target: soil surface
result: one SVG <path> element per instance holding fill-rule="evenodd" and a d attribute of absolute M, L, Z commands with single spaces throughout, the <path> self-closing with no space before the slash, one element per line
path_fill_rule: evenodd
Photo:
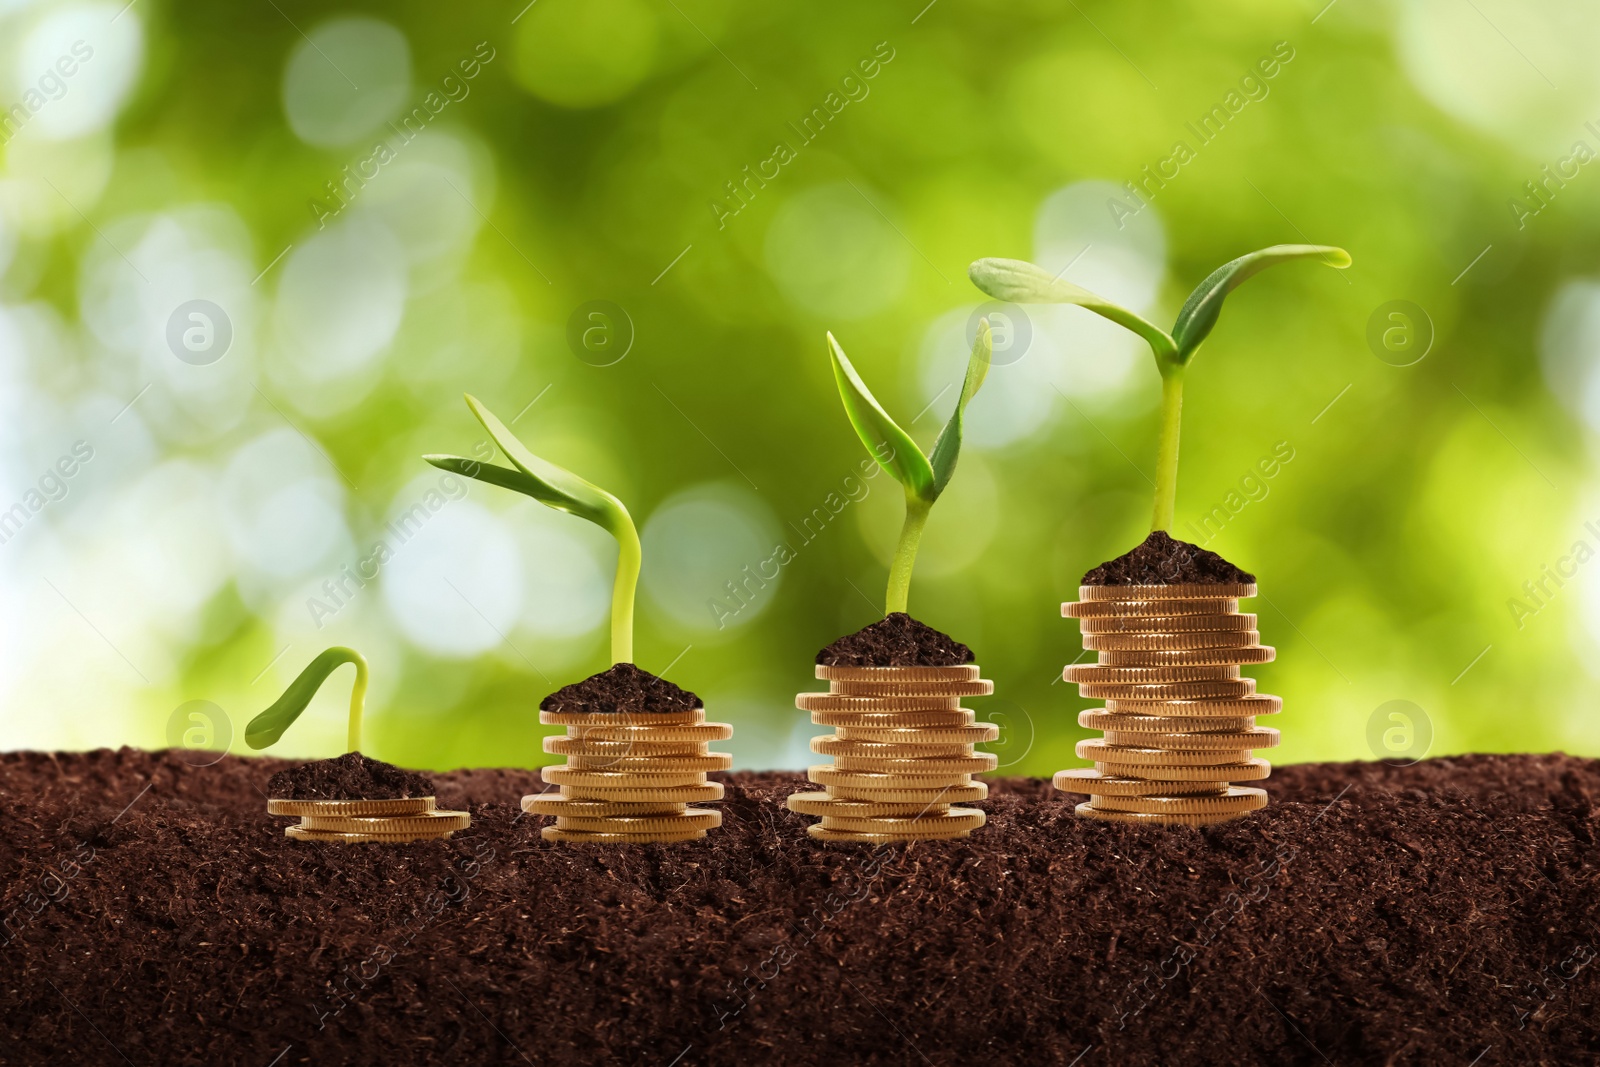
<path fill-rule="evenodd" d="M 1242 570 L 1216 553 L 1171 537 L 1165 531 L 1156 530 L 1130 552 L 1100 565 L 1083 575 L 1082 585 L 1250 584 L 1255 583 L 1255 576 Z"/>
<path fill-rule="evenodd" d="M 924 666 L 939 667 L 969 664 L 975 661 L 971 649 L 903 612 L 896 612 L 854 633 L 838 639 L 818 653 L 815 663 L 826 666 L 856 666 L 875 667 Z"/>
<path fill-rule="evenodd" d="M 545 697 L 540 705 L 540 710 L 571 713 L 677 713 L 701 708 L 703 704 L 698 696 L 630 663 L 619 663 L 606 670 L 564 687 Z"/>
<path fill-rule="evenodd" d="M 1274 802 L 1257 815 L 1210 829 L 1116 826 L 1075 818 L 1073 800 L 1035 779 L 996 779 L 984 807 L 991 822 L 968 840 L 883 848 L 816 846 L 782 798 L 810 786 L 797 774 L 729 774 L 722 829 L 691 845 L 579 847 L 544 843 L 516 799 L 542 787 L 535 771 L 475 770 L 436 775 L 440 806 L 471 811 L 474 825 L 450 840 L 393 846 L 296 844 L 265 811 L 265 784 L 283 761 L 232 757 L 198 768 L 172 752 L 0 755 L 0 1064 L 140 1065 L 442 1064 L 845 1065 L 1414 1065 L 1593 1064 L 1600 1060 L 1600 820 L 1600 762 L 1559 756 L 1465 756 L 1398 768 L 1366 763 L 1283 766 L 1265 783 Z"/>
<path fill-rule="evenodd" d="M 267 795 L 279 799 L 331 799 L 344 800 L 367 799 L 400 799 L 435 795 L 435 783 L 426 776 L 351 752 L 332 759 L 317 761 L 289 768 L 273 775 L 266 784 Z"/>

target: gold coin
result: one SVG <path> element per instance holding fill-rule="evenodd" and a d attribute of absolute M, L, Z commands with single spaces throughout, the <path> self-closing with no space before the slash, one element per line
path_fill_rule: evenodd
<path fill-rule="evenodd" d="M 1082 635 L 1082 644 L 1085 649 L 1096 651 L 1124 652 L 1135 651 L 1168 653 L 1186 650 L 1240 649 L 1257 646 L 1260 636 L 1257 630 L 1226 630 L 1222 631 L 1191 631 L 1123 633 L 1094 633 Z"/>
<path fill-rule="evenodd" d="M 693 829 L 680 831 L 624 832 L 602 832 L 565 830 L 555 826 L 546 826 L 541 829 L 541 836 L 545 841 L 554 842 L 597 844 L 632 844 L 673 843 L 706 838 L 707 831 Z"/>
<path fill-rule="evenodd" d="M 698 830 L 702 831 L 720 827 L 722 820 L 721 813 L 713 810 L 687 809 L 684 813 L 650 816 L 581 816 L 562 814 L 557 817 L 557 828 L 572 831 L 631 834 Z"/>
<path fill-rule="evenodd" d="M 577 769 L 565 766 L 548 766 L 541 769 L 541 776 L 547 784 L 608 788 L 630 788 L 634 789 L 700 785 L 705 783 L 704 771 L 654 772 L 630 771 L 606 771 Z"/>
<path fill-rule="evenodd" d="M 321 800 L 269 799 L 267 807 L 269 815 L 346 817 L 420 814 L 435 809 L 435 797 L 428 797 L 381 800 Z"/>
<path fill-rule="evenodd" d="M 859 800 L 833 796 L 826 792 L 800 792 L 787 797 L 787 808 L 797 813 L 816 816 L 842 816 L 859 818 L 876 817 L 911 817 L 948 810 L 951 801 L 947 800 L 939 803 L 917 802 L 894 802 L 871 800 Z"/>
<path fill-rule="evenodd" d="M 1244 665 L 1271 662 L 1275 659 L 1275 649 L 1270 646 L 1255 645 L 1248 647 L 1226 647 L 1183 650 L 1150 650 L 1100 651 L 1098 658 L 1100 664 L 1112 666 L 1196 666 L 1222 664 Z"/>
<path fill-rule="evenodd" d="M 840 695 L 877 697 L 886 696 L 900 696 L 961 697 L 991 695 L 994 689 L 992 681 L 977 680 L 956 682 L 901 682 L 891 681 L 879 682 L 833 681 L 829 683 L 831 692 Z"/>
<path fill-rule="evenodd" d="M 310 830 L 372 834 L 428 834 L 465 829 L 471 824 L 470 813 L 461 811 L 431 810 L 417 814 L 402 816 L 328 816 L 308 815 L 302 817 L 301 826 Z"/>
<path fill-rule="evenodd" d="M 807 777 L 812 782 L 830 789 L 848 789 L 856 793 L 865 791 L 876 792 L 884 790 L 913 791 L 930 796 L 941 793 L 947 788 L 952 790 L 973 784 L 969 772 L 921 773 L 892 773 L 880 771 L 851 771 L 832 765 L 815 765 L 808 768 Z"/>
<path fill-rule="evenodd" d="M 1157 767 L 1097 761 L 1094 768 L 1109 777 L 1128 778 L 1142 777 L 1158 781 L 1168 786 L 1172 783 L 1190 781 L 1223 784 L 1231 782 L 1261 780 L 1270 776 L 1271 764 L 1263 758 L 1251 758 L 1237 763 L 1194 767 L 1167 766 Z M 1169 788 L 1162 792 L 1177 792 Z"/>
<path fill-rule="evenodd" d="M 933 835 L 897 833 L 861 833 L 828 829 L 817 823 L 807 827 L 808 836 L 821 843 L 852 843 L 882 845 L 903 842 L 917 842 L 961 838 L 970 837 L 971 830 L 950 831 L 941 835 Z"/>
<path fill-rule="evenodd" d="M 835 729 L 838 739 L 886 743 L 933 744 L 974 744 L 998 740 L 999 728 L 996 724 L 979 723 L 969 725 L 945 727 L 919 727 L 915 728 L 872 726 L 840 726 Z"/>
<path fill-rule="evenodd" d="M 1276 747 L 1280 738 L 1279 731 L 1272 728 L 1259 727 L 1245 730 L 1206 732 L 1173 732 L 1153 734 L 1141 731 L 1107 731 L 1103 739 L 1108 745 L 1144 747 L 1186 751 L 1217 749 L 1243 750 Z"/>
<path fill-rule="evenodd" d="M 1062 605 L 1062 616 L 1083 619 L 1096 619 L 1109 617 L 1132 618 L 1147 618 L 1171 616 L 1226 616 L 1236 613 L 1238 604 L 1237 599 L 1222 599 L 1116 601 L 1089 601 L 1069 602 Z"/>
<path fill-rule="evenodd" d="M 980 781 L 969 781 L 962 784 L 949 785 L 934 789 L 901 789 L 874 787 L 859 788 L 846 784 L 829 784 L 821 795 L 831 796 L 841 801 L 853 801 L 890 804 L 914 804 L 921 808 L 979 801 L 988 797 L 987 785 Z"/>
<path fill-rule="evenodd" d="M 716 781 L 688 785 L 666 786 L 596 786 L 568 785 L 562 787 L 562 793 L 575 800 L 593 800 L 620 803 L 665 803 L 720 801 L 724 795 L 724 786 Z"/>
<path fill-rule="evenodd" d="M 681 741 L 614 740 L 553 736 L 543 738 L 543 750 L 548 753 L 561 755 L 604 756 L 649 756 L 653 755 L 682 756 L 707 755 L 708 742 Z"/>
<path fill-rule="evenodd" d="M 719 723 L 701 723 L 692 725 L 569 726 L 567 736 L 572 739 L 593 741 L 671 743 L 704 743 L 732 738 L 733 730 L 731 725 Z"/>
<path fill-rule="evenodd" d="M 970 755 L 915 758 L 902 758 L 851 756 L 842 755 L 835 757 L 835 767 L 847 771 L 912 774 L 980 773 L 996 769 L 999 757 L 988 753 L 974 753 Z"/>
<path fill-rule="evenodd" d="M 537 794 L 521 797 L 521 809 L 526 813 L 545 816 L 575 816 L 584 817 L 670 815 L 684 812 L 688 808 L 685 802 L 627 802 L 594 800 L 556 795 Z"/>
<path fill-rule="evenodd" d="M 1177 768 L 1208 767 L 1225 764 L 1235 764 L 1251 758 L 1249 747 L 1227 750 L 1179 750 L 1110 745 L 1105 740 L 1091 739 L 1077 742 L 1075 749 L 1078 757 L 1095 761 L 1150 768 Z"/>
<path fill-rule="evenodd" d="M 1190 667 L 1179 666 L 1167 667 L 1122 667 L 1097 664 L 1075 664 L 1064 667 L 1063 678 L 1070 682 L 1098 684 L 1146 685 L 1191 682 L 1225 681 L 1240 678 L 1239 666 L 1230 664 Z"/>
<path fill-rule="evenodd" d="M 865 818 L 831 814 L 821 816 L 821 827 L 828 830 L 852 833 L 892 834 L 920 837 L 942 837 L 954 832 L 969 832 L 984 825 L 986 817 L 984 812 L 975 809 L 953 808 L 945 812 L 906 817 L 885 816 Z"/>
<path fill-rule="evenodd" d="M 1228 787 L 1225 783 L 1204 781 L 1190 782 L 1156 781 L 1136 776 L 1111 776 L 1093 768 L 1074 768 L 1057 772 L 1052 780 L 1055 788 L 1066 793 L 1103 796 L 1111 795 L 1122 796 L 1176 795 L 1213 796 L 1223 795 Z"/>
<path fill-rule="evenodd" d="M 1225 793 L 1217 796 L 1135 796 L 1093 795 L 1089 803 L 1095 809 L 1101 811 L 1120 811 L 1147 814 L 1160 814 L 1164 813 L 1200 815 L 1252 811 L 1265 807 L 1268 801 L 1266 790 L 1250 787 L 1230 786 Z"/>
<path fill-rule="evenodd" d="M 1209 826 L 1228 821 L 1246 814 L 1246 812 L 1199 814 L 1188 814 L 1168 813 L 1153 814 L 1095 809 L 1088 802 L 1077 804 L 1075 812 L 1080 816 L 1111 822 L 1138 823 L 1161 825 Z"/>
<path fill-rule="evenodd" d="M 843 739 L 833 735 L 812 738 L 810 742 L 811 751 L 825 755 L 892 759 L 959 758 L 973 755 L 971 744 L 959 742 L 945 743 L 888 743 Z"/>
<path fill-rule="evenodd" d="M 1170 716 L 1190 716 L 1267 715 L 1279 713 L 1283 707 L 1281 698 L 1273 695 L 1252 693 L 1244 696 L 1225 698 L 1203 698 L 1163 700 L 1127 699 L 1111 699 L 1106 701 L 1106 711 L 1119 714 L 1140 714 Z"/>
<path fill-rule="evenodd" d="M 1221 612 L 1175 615 L 1137 616 L 1103 615 L 1078 619 L 1081 634 L 1096 634 L 1100 635 L 1199 632 L 1224 632 L 1246 630 L 1256 630 L 1258 617 L 1254 613 Z"/>
<path fill-rule="evenodd" d="M 686 711 L 663 713 L 628 712 L 563 712 L 541 711 L 538 720 L 545 725 L 596 727 L 625 727 L 655 725 L 693 725 L 705 722 L 705 712 L 703 707 Z"/>
<path fill-rule="evenodd" d="M 973 724 L 976 717 L 974 712 L 964 709 L 946 711 L 900 711 L 880 713 L 849 711 L 812 711 L 811 718 L 813 723 L 836 728 L 891 729 L 948 729 L 963 728 Z"/>
<path fill-rule="evenodd" d="M 659 774 L 678 772 L 703 772 L 731 769 L 732 755 L 724 753 L 708 753 L 698 755 L 569 756 L 567 766 L 574 771 L 584 770 L 621 773 L 636 772 Z"/>
<path fill-rule="evenodd" d="M 1087 699 L 1128 700 L 1147 703 L 1166 700 L 1236 698 L 1250 695 L 1254 692 L 1255 680 L 1250 678 L 1160 684 L 1102 684 L 1079 683 L 1079 695 Z"/>
<path fill-rule="evenodd" d="M 1204 583 L 1174 583 L 1158 585 L 1081 585 L 1079 589 L 1080 601 L 1094 602 L 1099 601 L 1198 600 L 1255 597 L 1257 592 L 1255 584 Z"/>
<path fill-rule="evenodd" d="M 924 666 L 884 667 L 833 666 L 817 665 L 814 674 L 818 679 L 831 681 L 880 683 L 887 682 L 966 682 L 979 680 L 980 670 L 976 664 L 939 667 Z"/>
<path fill-rule="evenodd" d="M 816 713 L 859 713 L 866 714 L 959 712 L 961 698 L 957 696 L 861 696 L 831 693 L 802 693 L 797 695 L 796 706 L 801 710 Z"/>
<path fill-rule="evenodd" d="M 1255 727 L 1254 716 L 1203 717 L 1112 714 L 1099 709 L 1087 709 L 1078 714 L 1078 725 L 1091 729 L 1107 731 L 1124 731 L 1136 734 L 1246 731 Z"/>
<path fill-rule="evenodd" d="M 299 825 L 292 825 L 285 828 L 285 836 L 295 840 L 346 843 L 386 843 L 395 844 L 422 841 L 448 839 L 454 831 L 429 830 L 412 832 L 380 833 L 318 830 Z"/>

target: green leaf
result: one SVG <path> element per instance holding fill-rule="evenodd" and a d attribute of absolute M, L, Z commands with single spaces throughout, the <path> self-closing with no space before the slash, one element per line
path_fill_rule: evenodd
<path fill-rule="evenodd" d="M 352 691 L 350 745 L 352 751 L 359 747 L 359 729 L 361 710 L 365 695 L 367 665 L 360 653 L 345 647 L 334 647 L 326 650 L 313 659 L 276 702 L 249 722 L 244 736 L 250 748 L 261 749 L 276 743 L 307 707 L 323 683 L 334 670 L 347 663 L 356 665 L 357 679 Z"/>
<path fill-rule="evenodd" d="M 992 334 L 988 321 L 986 317 L 980 321 L 961 392 L 955 409 L 936 441 L 931 453 L 931 465 L 933 473 L 933 499 L 941 494 L 949 482 L 955 469 L 962 440 L 964 409 L 983 384 L 991 365 L 992 355 Z"/>
<path fill-rule="evenodd" d="M 998 300 L 1014 303 L 1055 303 L 1081 306 L 1136 333 L 1145 339 L 1160 361 L 1175 359 L 1176 346 L 1171 336 L 1134 312 L 1116 305 L 1081 287 L 1053 276 L 1041 267 L 1025 261 L 987 257 L 974 262 L 969 268 L 969 277 L 978 289 Z"/>
<path fill-rule="evenodd" d="M 915 443 L 882 408 L 865 385 L 830 331 L 827 340 L 836 381 L 848 418 L 871 455 L 913 495 L 930 500 L 935 496 L 933 471 L 927 459 Z"/>
<path fill-rule="evenodd" d="M 1351 257 L 1344 249 L 1332 246 L 1302 245 L 1276 245 L 1244 255 L 1218 268 L 1196 287 L 1185 302 L 1175 322 L 1173 334 L 1177 347 L 1176 359 L 1180 363 L 1187 363 L 1215 326 L 1224 298 L 1246 279 L 1273 265 L 1301 258 L 1321 257 L 1331 266 L 1342 269 L 1351 265 Z"/>
<path fill-rule="evenodd" d="M 422 456 L 425 461 L 443 470 L 528 495 L 537 497 L 537 493 L 544 491 L 536 482 L 518 470 L 502 467 L 463 457 L 444 454 L 430 454 Z"/>

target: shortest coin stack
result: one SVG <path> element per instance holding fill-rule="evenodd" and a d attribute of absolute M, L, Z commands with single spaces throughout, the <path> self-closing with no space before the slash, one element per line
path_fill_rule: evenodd
<path fill-rule="evenodd" d="M 556 823 L 540 831 L 546 841 L 641 844 L 698 840 L 722 823 L 717 810 L 690 807 L 689 803 L 721 800 L 724 786 L 707 780 L 707 772 L 731 767 L 731 754 L 709 752 L 709 742 L 731 738 L 732 725 L 706 722 L 703 707 L 685 711 L 659 712 L 540 712 L 541 724 L 567 726 L 567 735 L 545 738 L 544 751 L 567 756 L 567 764 L 542 769 L 543 781 L 560 789 L 558 794 L 525 795 L 520 804 L 526 813 L 556 817 Z"/>
<path fill-rule="evenodd" d="M 791 811 L 821 817 L 821 822 L 808 828 L 811 837 L 821 841 L 883 842 L 966 837 L 986 821 L 983 811 L 951 805 L 985 799 L 987 785 L 973 780 L 972 774 L 995 769 L 997 756 L 975 752 L 973 744 L 997 739 L 997 726 L 975 722 L 974 712 L 960 707 L 962 697 L 992 694 L 993 683 L 980 678 L 977 665 L 942 667 L 819 667 L 815 676 L 830 683 L 829 693 L 799 693 L 796 706 L 812 713 L 813 723 L 834 728 L 834 733 L 811 739 L 812 751 L 834 757 L 834 763 L 809 767 L 808 778 L 823 791 L 792 794 L 787 803 Z"/>
<path fill-rule="evenodd" d="M 268 813 L 272 815 L 299 816 L 302 822 L 285 828 L 285 835 L 296 840 L 317 841 L 398 843 L 449 838 L 453 832 L 467 828 L 471 824 L 468 812 L 436 810 L 434 796 L 417 798 L 378 800 L 314 800 L 268 799 Z"/>
<path fill-rule="evenodd" d="M 1254 584 L 1195 584 L 1080 587 L 1080 601 L 1063 605 L 1063 615 L 1079 618 L 1085 649 L 1099 652 L 1099 663 L 1065 667 L 1064 679 L 1078 684 L 1083 697 L 1105 699 L 1105 706 L 1080 712 L 1079 725 L 1104 731 L 1103 739 L 1078 742 L 1077 755 L 1094 761 L 1094 767 L 1059 771 L 1053 781 L 1059 790 L 1091 797 L 1076 808 L 1078 815 L 1109 821 L 1210 826 L 1264 807 L 1268 796 L 1263 789 L 1232 783 L 1265 779 L 1271 771 L 1267 760 L 1252 757 L 1252 749 L 1277 746 L 1279 731 L 1255 725 L 1255 716 L 1280 712 L 1281 698 L 1256 693 L 1253 679 L 1241 677 L 1240 666 L 1272 661 L 1274 649 L 1260 645 L 1255 616 L 1237 612 L 1237 599 L 1257 595 Z"/>

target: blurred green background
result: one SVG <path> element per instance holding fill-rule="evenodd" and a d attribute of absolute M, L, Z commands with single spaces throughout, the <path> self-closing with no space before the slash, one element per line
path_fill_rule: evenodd
<path fill-rule="evenodd" d="M 701 0 L 548 0 L 500 5 L 0 2 L 0 505 L 1 747 L 162 746 L 192 724 L 174 709 L 198 699 L 224 708 L 235 735 L 325 645 L 356 645 L 374 664 L 367 751 L 428 768 L 542 764 L 539 698 L 603 667 L 612 549 L 602 532 L 502 491 L 444 483 L 419 455 L 484 445 L 460 393 L 481 396 L 537 452 L 611 489 L 630 506 L 645 540 L 636 660 L 702 695 L 742 767 L 804 767 L 813 726 L 792 706 L 820 646 L 877 618 L 901 503 L 887 475 L 856 482 L 864 454 L 840 410 L 822 340 L 831 328 L 880 398 L 926 447 L 949 412 L 979 295 L 964 268 L 981 256 L 1029 258 L 1168 324 L 1191 286 L 1227 258 L 1280 241 L 1344 245 L 1355 267 L 1282 266 L 1238 290 L 1189 376 L 1176 531 L 1259 574 L 1261 630 L 1280 660 L 1252 672 L 1286 703 L 1277 762 L 1489 750 L 1600 753 L 1596 496 L 1593 429 L 1600 425 L 1600 167 L 1600 72 L 1589 54 L 1600 12 L 1585 3 L 1312 2 L 739 4 Z M 973 646 L 998 695 L 972 706 L 1004 727 L 1003 770 L 1042 775 L 1073 764 L 1080 701 L 1059 670 L 1080 654 L 1076 625 L 1058 615 L 1084 570 L 1133 546 L 1148 530 L 1159 379 L 1141 342 L 1079 309 L 1033 309 L 972 409 L 969 441 L 952 488 L 935 510 L 912 586 L 912 613 Z M 344 695 L 334 683 L 274 753 L 318 757 L 341 750 Z M 1416 739 L 1374 743 L 1404 699 Z M 781 544 L 794 553 L 775 580 L 744 583 Z"/>

